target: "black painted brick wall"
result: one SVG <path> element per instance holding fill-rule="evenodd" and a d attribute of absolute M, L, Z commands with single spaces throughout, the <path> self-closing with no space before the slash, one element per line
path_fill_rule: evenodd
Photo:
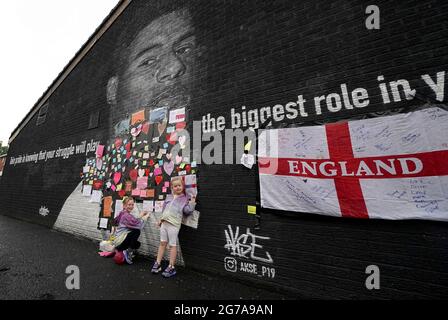
<path fill-rule="evenodd" d="M 424 103 L 418 100 L 383 105 L 378 94 L 376 77 L 383 74 L 386 80 L 408 79 L 415 88 L 423 90 L 420 75 L 428 73 L 434 77 L 437 72 L 447 70 L 448 3 L 443 1 L 374 1 L 381 11 L 381 30 L 366 30 L 364 9 L 371 3 L 359 1 L 323 1 L 191 1 L 187 4 L 202 17 L 202 40 L 208 48 L 207 73 L 201 75 L 202 93 L 194 98 L 192 119 L 199 120 L 209 112 L 214 117 L 223 115 L 230 124 L 230 109 L 247 105 L 247 110 L 295 101 L 299 93 L 309 98 L 338 91 L 342 82 L 352 89 L 362 87 L 368 90 L 372 102 L 367 108 L 309 117 L 295 122 L 331 121 L 390 109 L 415 106 Z M 255 204 L 257 197 L 257 179 L 255 170 L 250 171 L 239 165 L 202 165 L 199 172 L 199 208 L 201 215 L 199 229 L 182 228 L 181 233 L 182 251 L 189 266 L 240 278 L 261 285 L 294 290 L 298 296 L 336 299 L 353 298 L 403 299 L 410 298 L 448 298 L 448 244 L 446 223 L 422 221 L 353 220 L 265 210 L 261 212 L 261 229 L 255 232 L 255 218 L 246 212 L 246 206 Z M 105 85 L 110 74 L 112 49 L 116 46 L 118 30 L 131 21 L 129 8 L 51 97 L 47 121 L 42 127 L 35 127 L 36 119 L 32 119 L 10 146 L 9 156 L 74 144 L 86 139 L 107 140 L 109 111 L 105 99 Z M 0 186 L 1 213 L 52 226 L 65 199 L 77 184 L 85 157 L 80 156 L 39 165 L 21 165 L 19 170 L 6 166 Z M 259 242 L 273 258 L 276 272 L 274 279 L 262 278 L 245 273 L 229 273 L 224 270 L 224 258 L 231 255 L 224 247 L 226 243 L 225 231 L 229 225 L 234 229 L 238 226 L 243 234 L 249 227 L 254 234 L 271 239 Z M 381 290 L 368 291 L 365 287 L 365 268 L 373 263 L 381 269 Z M 100 128 L 88 131 L 89 114 L 94 110 L 101 110 Z M 50 209 L 50 219 L 41 219 L 37 212 L 44 205 Z M 142 5 L 143 1 L 134 1 L 131 6 Z M 431 91 L 420 91 L 431 97 Z"/>

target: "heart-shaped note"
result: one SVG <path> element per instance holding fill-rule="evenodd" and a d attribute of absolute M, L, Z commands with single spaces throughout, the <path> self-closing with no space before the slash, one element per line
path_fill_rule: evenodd
<path fill-rule="evenodd" d="M 120 190 L 118 193 L 118 194 L 122 199 L 124 197 L 126 193 L 125 190 Z"/>
<path fill-rule="evenodd" d="M 166 156 L 166 157 L 169 161 L 170 159 L 171 161 L 172 155 L 171 153 L 167 153 Z"/>
<path fill-rule="evenodd" d="M 157 176 L 155 179 L 158 186 L 163 180 L 163 177 L 162 176 Z"/>
<path fill-rule="evenodd" d="M 176 156 L 176 164 L 177 164 L 181 163 L 182 159 L 182 156 Z"/>
<path fill-rule="evenodd" d="M 148 134 L 150 128 L 150 124 L 147 122 L 145 122 L 142 126 L 142 131 L 146 134 Z"/>
<path fill-rule="evenodd" d="M 163 164 L 163 168 L 166 173 L 170 176 L 172 173 L 174 169 L 174 165 L 173 161 L 169 161 L 171 162 L 166 162 Z"/>
<path fill-rule="evenodd" d="M 172 132 L 174 133 L 167 134 L 166 138 L 169 143 L 173 145 L 176 144 L 177 138 L 177 134 L 176 132 Z"/>
<path fill-rule="evenodd" d="M 185 148 L 186 138 L 187 140 L 186 136 L 179 136 L 178 139 L 178 141 L 181 147 L 181 149 L 184 149 Z"/>
<path fill-rule="evenodd" d="M 132 169 L 131 171 L 130 169 L 129 176 L 132 181 L 136 181 L 138 176 L 138 171 L 134 169 Z"/>
<path fill-rule="evenodd" d="M 145 170 L 143 169 L 139 169 L 138 171 L 138 175 L 139 177 L 143 177 L 145 174 Z"/>
<path fill-rule="evenodd" d="M 118 138 L 116 138 L 115 141 L 115 148 L 118 149 L 121 147 L 122 143 L 122 139 Z"/>
<path fill-rule="evenodd" d="M 122 174 L 120 173 L 122 172 L 116 172 L 115 171 L 113 180 L 115 184 L 118 184 L 120 182 Z"/>
<path fill-rule="evenodd" d="M 101 158 L 97 158 L 96 161 L 96 168 L 99 170 L 101 170 L 103 163 L 102 159 Z"/>
<path fill-rule="evenodd" d="M 138 126 L 131 129 L 131 135 L 135 137 L 136 137 L 141 133 L 142 129 L 142 125 L 141 124 L 139 125 Z"/>
<path fill-rule="evenodd" d="M 104 183 L 100 180 L 95 180 L 93 184 L 94 191 L 95 190 L 100 190 L 103 184 Z"/>

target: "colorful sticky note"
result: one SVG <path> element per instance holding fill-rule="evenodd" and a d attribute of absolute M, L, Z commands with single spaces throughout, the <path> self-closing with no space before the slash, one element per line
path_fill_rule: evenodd
<path fill-rule="evenodd" d="M 112 205 L 113 201 L 112 196 L 106 196 L 108 197 L 104 197 L 103 202 L 103 217 L 107 217 L 107 218 L 111 217 L 112 213 Z"/>
<path fill-rule="evenodd" d="M 167 188 L 165 187 L 163 187 L 162 190 L 163 193 L 166 193 L 167 192 Z"/>
<path fill-rule="evenodd" d="M 145 120 L 145 111 L 143 110 L 140 111 L 133 114 L 132 115 L 131 121 L 131 125 L 133 125 L 137 123 L 142 122 Z"/>
<path fill-rule="evenodd" d="M 148 177 L 144 176 L 145 177 L 139 177 L 137 180 L 137 189 L 143 190 L 147 188 Z"/>
<path fill-rule="evenodd" d="M 157 176 L 162 174 L 162 170 L 159 166 L 158 168 L 155 168 L 154 171 L 154 175 L 156 175 Z"/>
<path fill-rule="evenodd" d="M 255 215 L 256 213 L 256 206 L 252 206 L 248 205 L 247 208 L 247 212 L 250 214 Z"/>
<path fill-rule="evenodd" d="M 154 208 L 154 202 L 152 201 L 148 201 L 147 200 L 143 201 L 143 203 L 142 210 L 145 211 L 149 212 L 153 212 Z"/>
<path fill-rule="evenodd" d="M 175 131 L 175 127 L 168 127 L 167 129 L 167 133 L 171 133 Z"/>
<path fill-rule="evenodd" d="M 132 192 L 132 196 L 134 196 L 139 197 L 140 195 L 140 190 L 138 189 L 133 189 Z"/>
<path fill-rule="evenodd" d="M 178 123 L 184 121 L 185 121 L 185 108 L 179 108 L 181 109 L 177 109 L 170 111 L 169 119 L 169 123 L 171 124 Z"/>
<path fill-rule="evenodd" d="M 197 179 L 196 175 L 189 175 L 185 176 L 185 185 L 188 186 L 196 185 L 197 183 Z"/>
<path fill-rule="evenodd" d="M 99 227 L 99 228 L 106 229 L 107 229 L 108 223 L 108 219 L 104 218 L 100 218 Z"/>
<path fill-rule="evenodd" d="M 149 122 L 152 123 L 159 123 L 163 122 L 166 118 L 167 113 L 168 109 L 167 107 L 161 107 L 152 110 L 151 109 Z"/>
<path fill-rule="evenodd" d="M 105 146 L 103 145 L 98 145 L 97 148 L 96 152 L 96 156 L 99 158 L 103 157 L 104 150 Z"/>
<path fill-rule="evenodd" d="M 92 193 L 92 194 L 91 198 L 89 202 L 96 203 L 101 203 L 102 192 L 99 190 L 94 190 Z"/>
<path fill-rule="evenodd" d="M 147 197 L 147 193 L 146 190 L 141 190 L 140 193 L 140 197 L 142 198 L 146 198 Z"/>
<path fill-rule="evenodd" d="M 148 189 L 147 191 L 146 189 L 147 197 L 149 198 L 153 198 L 155 194 L 155 190 L 153 189 Z"/>
<path fill-rule="evenodd" d="M 118 216 L 118 215 L 123 209 L 123 204 L 122 200 L 116 200 L 115 203 L 115 211 L 114 218 Z"/>
<path fill-rule="evenodd" d="M 83 185 L 83 196 L 91 196 L 92 188 L 92 186 L 90 185 Z"/>

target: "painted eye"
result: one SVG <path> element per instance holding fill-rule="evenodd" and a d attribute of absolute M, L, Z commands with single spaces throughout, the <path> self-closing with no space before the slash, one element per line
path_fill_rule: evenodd
<path fill-rule="evenodd" d="M 177 55 L 181 55 L 185 54 L 189 52 L 193 49 L 193 46 L 191 45 L 186 45 L 176 49 L 176 53 Z"/>
<path fill-rule="evenodd" d="M 148 66 L 152 66 L 156 64 L 157 60 L 156 58 L 150 58 L 143 60 L 143 62 L 138 66 L 143 67 Z"/>

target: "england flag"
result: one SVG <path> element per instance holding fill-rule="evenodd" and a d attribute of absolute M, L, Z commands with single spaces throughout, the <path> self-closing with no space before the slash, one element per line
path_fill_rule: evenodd
<path fill-rule="evenodd" d="M 312 213 L 341 217 L 393 219 L 422 219 L 448 221 L 448 112 L 438 107 L 433 107 L 425 109 L 397 115 L 308 127 L 265 130 L 260 134 L 258 151 L 261 207 L 281 210 Z"/>

